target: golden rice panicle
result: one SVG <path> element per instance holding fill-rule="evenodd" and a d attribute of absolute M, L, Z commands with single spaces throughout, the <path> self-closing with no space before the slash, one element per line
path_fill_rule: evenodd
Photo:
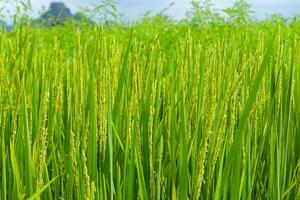
<path fill-rule="evenodd" d="M 200 197 L 200 193 L 202 185 L 204 179 L 205 165 L 207 157 L 207 153 L 209 146 L 209 140 L 211 136 L 212 132 L 212 127 L 214 119 L 216 108 L 216 92 L 214 87 L 216 82 L 215 78 L 212 72 L 212 69 L 208 69 L 207 76 L 208 80 L 211 80 L 209 87 L 207 91 L 209 96 L 210 96 L 208 104 L 208 109 L 206 113 L 206 119 L 204 128 L 203 132 L 203 136 L 200 145 L 201 145 L 197 153 L 197 158 L 196 173 L 194 181 L 193 198 L 194 199 L 199 199 Z"/>
<path fill-rule="evenodd" d="M 108 121 L 107 118 L 108 114 L 107 109 L 107 82 L 107 75 L 108 77 L 106 66 L 102 66 L 102 67 L 103 68 L 99 69 L 100 73 L 100 77 L 97 82 L 98 82 L 98 88 L 99 86 L 98 93 L 98 116 L 97 114 L 98 120 L 99 142 L 99 153 L 100 159 L 103 163 L 105 159 L 105 155 L 107 140 L 107 125 Z"/>

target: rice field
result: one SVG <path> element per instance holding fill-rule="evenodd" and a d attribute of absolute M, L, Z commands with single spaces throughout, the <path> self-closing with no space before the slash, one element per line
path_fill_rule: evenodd
<path fill-rule="evenodd" d="M 10 33 L 0 32 L 0 200 L 25 199 L 139 199 L 143 200 L 160 199 L 215 199 L 271 199 L 300 199 L 300 47 L 299 26 L 263 25 L 251 25 L 238 28 L 228 25 L 211 28 L 194 28 L 182 25 L 149 27 L 137 24 L 131 27 L 104 28 L 91 26 L 81 27 L 62 26 L 49 29 L 20 27 Z"/>

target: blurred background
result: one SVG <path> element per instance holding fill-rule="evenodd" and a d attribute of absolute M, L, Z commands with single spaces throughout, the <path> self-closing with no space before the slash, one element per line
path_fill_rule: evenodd
<path fill-rule="evenodd" d="M 226 13 L 224 13 L 224 9 L 232 7 L 236 1 L 232 0 L 204 0 L 200 1 L 182 0 L 55 0 L 57 1 L 49 0 L 0 0 L 0 18 L 3 23 L 9 24 L 13 24 L 15 14 L 27 13 L 25 14 L 31 18 L 38 18 L 51 10 L 50 5 L 52 3 L 62 3 L 63 10 L 69 10 L 73 14 L 79 13 L 92 14 L 91 10 L 98 8 L 98 11 L 102 9 L 105 3 L 112 4 L 115 8 L 113 12 L 117 12 L 119 19 L 120 17 L 125 21 L 130 21 L 137 20 L 146 15 L 149 16 L 154 16 L 158 13 L 162 13 L 174 20 L 181 20 L 187 16 L 188 11 L 192 9 L 197 3 L 201 6 L 206 6 L 220 13 L 220 15 L 226 17 Z M 251 7 L 247 9 L 252 12 L 253 17 L 258 20 L 262 20 L 275 14 L 282 17 L 287 18 L 295 16 L 300 10 L 300 0 L 265 0 L 261 1 L 249 0 L 250 1 L 243 0 L 239 2 L 247 2 Z M 96 16 L 93 20 L 97 21 Z M 94 18 L 93 16 L 89 16 L 90 18 Z"/>

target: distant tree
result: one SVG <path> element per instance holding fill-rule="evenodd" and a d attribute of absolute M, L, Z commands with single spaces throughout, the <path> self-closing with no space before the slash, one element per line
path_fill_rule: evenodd
<path fill-rule="evenodd" d="M 117 24 L 122 21 L 121 18 L 123 14 L 120 13 L 117 8 L 117 4 L 115 0 L 103 0 L 98 4 L 94 5 L 94 9 L 92 10 L 93 18 L 95 18 L 98 23 L 104 25 L 109 26 L 113 24 Z"/>
<path fill-rule="evenodd" d="M 220 24 L 219 25 L 224 23 L 224 18 L 220 16 L 219 12 L 217 10 L 211 0 L 206 0 L 202 2 L 194 0 L 191 2 L 192 8 L 186 13 L 186 17 L 185 21 L 194 26 L 200 27 L 213 25 L 218 24 Z"/>
<path fill-rule="evenodd" d="M 247 2 L 247 0 L 237 0 L 233 5 L 232 7 L 227 8 L 223 10 L 228 16 L 227 22 L 237 25 L 242 25 L 253 22 L 254 17 L 253 14 L 254 13 L 251 9 L 252 5 Z"/>
<path fill-rule="evenodd" d="M 284 18 L 282 14 L 278 13 L 273 13 L 275 14 L 272 14 L 268 16 L 267 15 L 266 21 L 267 21 L 272 24 L 275 25 L 285 25 L 288 21 L 288 20 Z"/>
<path fill-rule="evenodd" d="M 141 16 L 140 23 L 144 24 L 146 26 L 164 26 L 168 24 L 173 24 L 176 22 L 171 17 L 166 14 L 166 13 L 174 4 L 173 2 L 168 5 L 168 6 L 164 8 L 160 11 L 154 14 L 149 10 L 147 11 Z"/>

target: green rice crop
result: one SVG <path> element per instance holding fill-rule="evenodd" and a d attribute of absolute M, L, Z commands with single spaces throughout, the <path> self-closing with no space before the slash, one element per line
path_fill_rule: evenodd
<path fill-rule="evenodd" d="M 11 33 L 0 32 L 0 199 L 144 199 L 215 199 L 300 199 L 300 39 L 297 27 L 276 25 L 248 25 L 238 29 L 230 25 L 211 28 L 192 28 L 184 25 L 151 27 L 134 24 L 131 28 L 121 27 L 113 28 L 89 27 L 77 28 L 65 26 L 48 29 L 19 27 Z"/>

